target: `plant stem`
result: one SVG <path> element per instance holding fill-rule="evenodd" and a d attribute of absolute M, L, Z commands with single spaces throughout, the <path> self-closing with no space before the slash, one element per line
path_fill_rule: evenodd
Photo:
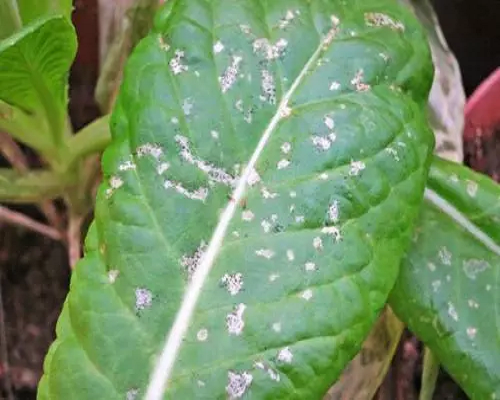
<path fill-rule="evenodd" d="M 27 173 L 29 170 L 29 163 L 21 149 L 11 136 L 6 133 L 0 131 L 0 152 L 2 152 L 4 156 L 16 170 L 23 173 Z M 46 200 L 37 205 L 39 209 L 40 209 L 51 226 L 55 228 L 62 234 L 64 230 L 63 224 L 58 212 L 51 200 Z"/>
<path fill-rule="evenodd" d="M 70 215 L 69 219 L 69 223 L 67 235 L 68 249 L 68 257 L 71 269 L 73 270 L 81 256 L 81 228 L 84 218 L 83 216 L 75 215 Z"/>
<path fill-rule="evenodd" d="M 4 221 L 14 225 L 22 226 L 23 227 L 42 234 L 54 240 L 58 241 L 62 239 L 60 233 L 55 229 L 49 226 L 34 220 L 21 213 L 14 211 L 0 205 L 0 221 Z"/>
<path fill-rule="evenodd" d="M 434 392 L 439 371 L 439 362 L 428 347 L 426 346 L 424 351 L 423 370 L 422 375 L 421 392 L 420 390 L 419 400 L 432 400 Z"/>

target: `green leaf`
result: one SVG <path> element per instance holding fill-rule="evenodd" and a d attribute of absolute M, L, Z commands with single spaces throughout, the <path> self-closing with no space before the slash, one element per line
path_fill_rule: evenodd
<path fill-rule="evenodd" d="M 10 116 L 24 113 L 23 119 L 31 118 L 37 121 L 38 131 L 24 132 L 24 141 L 30 144 L 41 140 L 35 136 L 46 135 L 53 147 L 61 145 L 63 136 L 67 129 L 66 113 L 67 95 L 67 75 L 76 50 L 76 38 L 73 26 L 67 18 L 60 16 L 55 16 L 39 20 L 25 27 L 18 33 L 0 42 L 0 100 L 18 110 Z M 16 125 L 16 119 L 11 118 L 7 123 Z"/>
<path fill-rule="evenodd" d="M 37 202 L 58 197 L 63 193 L 64 187 L 68 184 L 64 176 L 48 171 L 42 170 L 23 173 L 9 169 L 0 169 L 0 201 L 14 203 L 30 203 Z"/>
<path fill-rule="evenodd" d="M 216 399 L 235 398 L 272 399 L 320 399 L 359 350 L 393 286 L 421 202 L 433 140 L 424 112 L 433 73 L 424 35 L 409 13 L 391 1 L 352 1 L 347 5 L 331 1 L 233 1 L 180 0 L 169 1 L 157 17 L 154 31 L 137 46 L 129 60 L 112 121 L 113 140 L 103 157 L 104 182 L 98 194 L 95 222 L 87 238 L 86 256 L 73 275 L 70 293 L 58 325 L 58 338 L 45 361 L 45 374 L 39 388 L 39 399 L 84 399 L 163 398 L 161 386 L 168 380 L 165 399 Z"/>
<path fill-rule="evenodd" d="M 18 31 L 24 26 L 38 19 L 54 15 L 63 15 L 70 20 L 72 9 L 72 0 L 2 0 L 0 3 L 0 39 L 4 39 Z"/>
<path fill-rule="evenodd" d="M 413 240 L 413 245 L 406 258 L 390 300 L 395 312 L 428 347 L 472 399 L 491 399 L 500 398 L 500 371 L 498 361 L 500 357 L 500 304 L 498 295 L 500 288 L 500 226 L 500 188 L 495 182 L 462 166 L 436 158 L 432 166 L 426 194 L 426 199 Z"/>

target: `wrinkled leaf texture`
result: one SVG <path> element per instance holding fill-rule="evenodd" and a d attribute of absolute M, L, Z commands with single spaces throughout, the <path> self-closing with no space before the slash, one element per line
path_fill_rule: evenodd
<path fill-rule="evenodd" d="M 76 268 L 68 297 L 57 327 L 57 338 L 45 362 L 45 374 L 39 388 L 38 399 L 121 399 L 144 395 L 165 340 L 186 297 L 199 294 L 194 311 L 189 314 L 164 397 L 171 399 L 320 399 L 357 352 L 386 301 L 395 279 L 421 203 L 433 142 L 424 112 L 433 72 L 425 37 L 411 15 L 392 1 L 239 1 L 169 0 L 157 17 L 153 32 L 139 44 L 129 60 L 112 121 L 113 141 L 103 157 L 105 179 L 98 195 L 95 218 L 86 241 L 86 255 Z M 199 263 L 205 251 L 216 249 L 214 263 Z M 223 226 L 224 239 L 219 247 L 212 234 Z M 190 279 L 202 283 L 200 293 L 189 288 Z M 237 186 L 243 175 L 249 183 Z M 209 272 L 204 280 L 200 270 Z"/>
<path fill-rule="evenodd" d="M 391 304 L 398 315 L 418 337 L 424 341 L 454 378 L 472 399 L 493 399 L 500 398 L 500 239 L 500 189 L 497 183 L 488 178 L 452 162 L 437 159 L 432 163 L 425 203 L 415 231 L 411 248 L 405 259 L 391 298 Z"/>

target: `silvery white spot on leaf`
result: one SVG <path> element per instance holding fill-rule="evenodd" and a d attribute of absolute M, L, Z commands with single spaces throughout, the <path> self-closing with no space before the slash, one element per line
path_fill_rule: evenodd
<path fill-rule="evenodd" d="M 478 184 L 476 182 L 469 180 L 467 180 L 467 182 L 466 189 L 469 196 L 474 198 L 476 196 L 478 188 Z"/>
<path fill-rule="evenodd" d="M 290 364 L 293 360 L 293 355 L 289 347 L 288 346 L 281 349 L 279 350 L 277 356 L 276 355 L 276 360 L 281 363 Z"/>
<path fill-rule="evenodd" d="M 281 159 L 277 164 L 277 169 L 279 170 L 287 168 L 290 164 L 290 161 L 286 159 Z"/>
<path fill-rule="evenodd" d="M 136 164 L 129 160 L 120 164 L 118 168 L 120 171 L 135 170 L 136 168 Z"/>
<path fill-rule="evenodd" d="M 203 387 L 205 386 L 205 382 L 200 380 L 197 380 L 197 384 L 199 387 Z"/>
<path fill-rule="evenodd" d="M 154 158 L 158 159 L 163 153 L 163 151 L 159 145 L 152 143 L 146 143 L 142 145 L 141 145 L 136 149 L 136 153 L 138 157 L 151 156 Z"/>
<path fill-rule="evenodd" d="M 321 231 L 323 233 L 329 235 L 331 235 L 335 241 L 335 242 L 339 242 L 342 238 L 341 232 L 340 231 L 337 227 L 333 226 L 329 226 L 327 227 L 323 227 Z"/>
<path fill-rule="evenodd" d="M 384 52 L 380 52 L 378 55 L 385 61 L 387 62 L 389 60 L 389 56 L 385 53 Z"/>
<path fill-rule="evenodd" d="M 233 85 L 236 81 L 239 72 L 240 64 L 243 58 L 239 56 L 233 56 L 231 63 L 226 69 L 223 74 L 219 78 L 219 82 L 222 92 L 223 93 L 227 92 Z"/>
<path fill-rule="evenodd" d="M 243 275 L 240 273 L 237 273 L 233 274 L 225 274 L 221 279 L 221 283 L 232 296 L 236 295 L 240 292 L 242 288 L 244 283 L 243 279 Z"/>
<path fill-rule="evenodd" d="M 276 88 L 274 78 L 268 70 L 264 69 L 261 72 L 261 87 L 262 93 L 261 100 L 269 103 L 270 104 L 276 104 Z"/>
<path fill-rule="evenodd" d="M 454 305 L 450 302 L 448 302 L 448 313 L 450 317 L 456 321 L 458 321 L 459 317 Z"/>
<path fill-rule="evenodd" d="M 109 182 L 110 188 L 107 189 L 105 194 L 106 194 L 107 199 L 111 197 L 115 190 L 119 189 L 124 183 L 122 179 L 118 176 L 115 175 L 110 177 Z"/>
<path fill-rule="evenodd" d="M 169 180 L 164 180 L 164 188 L 169 189 L 173 188 L 180 194 L 190 199 L 204 202 L 208 196 L 208 189 L 204 187 L 199 188 L 194 191 L 190 191 L 184 188 L 180 183 Z"/>
<path fill-rule="evenodd" d="M 492 287 L 490 284 L 487 284 L 486 287 L 486 291 L 490 291 Z"/>
<path fill-rule="evenodd" d="M 225 389 L 228 396 L 228 400 L 234 400 L 242 398 L 250 386 L 253 380 L 253 376 L 249 372 L 245 371 L 241 372 L 232 371 L 228 371 L 228 383 Z"/>
<path fill-rule="evenodd" d="M 479 308 L 479 303 L 476 303 L 478 302 L 472 299 L 469 299 L 468 302 L 469 307 L 471 308 L 475 308 L 475 309 Z"/>
<path fill-rule="evenodd" d="M 323 180 L 327 180 L 329 177 L 330 176 L 326 173 L 321 173 L 319 176 L 320 179 Z"/>
<path fill-rule="evenodd" d="M 341 86 L 339 82 L 338 81 L 334 81 L 330 84 L 329 89 L 331 91 L 335 91 L 339 90 Z"/>
<path fill-rule="evenodd" d="M 266 372 L 272 380 L 278 382 L 280 381 L 280 377 L 279 373 L 273 370 L 270 366 L 266 365 L 262 361 L 258 361 L 254 363 L 254 367 L 258 369 L 260 369 Z"/>
<path fill-rule="evenodd" d="M 297 215 L 295 218 L 295 222 L 298 223 L 303 223 L 305 221 L 305 217 L 302 215 Z"/>
<path fill-rule="evenodd" d="M 200 329 L 197 333 L 197 340 L 203 342 L 207 340 L 208 336 L 208 330 L 203 328 L 204 329 Z"/>
<path fill-rule="evenodd" d="M 336 139 L 335 134 L 330 134 L 332 135 L 325 136 L 311 135 L 311 140 L 316 149 L 320 151 L 324 151 L 328 150 Z"/>
<path fill-rule="evenodd" d="M 227 330 L 230 335 L 240 335 L 243 331 L 245 324 L 243 320 L 243 314 L 246 308 L 246 304 L 240 303 L 235 307 L 233 311 L 226 316 L 226 324 Z"/>
<path fill-rule="evenodd" d="M 391 147 L 387 147 L 385 150 L 388 154 L 392 155 L 395 161 L 399 162 L 400 160 L 397 150 Z"/>
<path fill-rule="evenodd" d="M 253 49 L 254 53 L 259 53 L 263 55 L 267 60 L 272 60 L 281 57 L 288 45 L 288 41 L 283 38 L 279 39 L 273 46 L 267 38 L 258 38 L 253 43 Z"/>
<path fill-rule="evenodd" d="M 281 150 L 284 154 L 288 154 L 291 150 L 291 144 L 288 142 L 284 142 L 281 147 Z"/>
<path fill-rule="evenodd" d="M 278 215 L 276 214 L 272 214 L 271 217 L 271 221 L 274 223 L 276 223 L 278 219 Z"/>
<path fill-rule="evenodd" d="M 108 282 L 110 283 L 114 283 L 119 275 L 120 270 L 113 269 L 108 271 Z"/>
<path fill-rule="evenodd" d="M 126 392 L 126 400 L 136 400 L 139 393 L 139 390 L 134 388 L 135 389 L 131 389 Z"/>
<path fill-rule="evenodd" d="M 438 255 L 438 256 L 442 264 L 447 265 L 451 265 L 452 256 L 451 252 L 447 249 L 448 248 L 444 246 L 439 250 Z"/>
<path fill-rule="evenodd" d="M 474 259 L 471 259 L 463 261 L 463 268 L 465 275 L 469 278 L 473 280 L 475 280 L 478 274 L 490 268 L 490 264 L 486 261 L 484 260 Z"/>
<path fill-rule="evenodd" d="M 436 265 L 433 263 L 432 262 L 428 262 L 427 265 L 428 269 L 432 272 L 434 272 L 436 269 Z"/>
<path fill-rule="evenodd" d="M 238 231 L 234 231 L 233 230 L 232 235 L 237 238 L 241 236 L 240 235 Z"/>
<path fill-rule="evenodd" d="M 349 174 L 352 176 L 356 176 L 359 175 L 360 172 L 366 168 L 365 163 L 362 161 L 351 161 Z"/>
<path fill-rule="evenodd" d="M 261 189 L 261 193 L 264 199 L 273 199 L 277 197 L 279 195 L 276 193 L 270 192 L 266 187 L 262 187 Z"/>
<path fill-rule="evenodd" d="M 170 49 L 170 45 L 165 41 L 162 35 L 158 35 L 158 42 L 159 46 L 162 50 L 167 51 Z"/>
<path fill-rule="evenodd" d="M 171 120 L 172 123 L 176 125 L 179 124 L 179 119 L 176 117 L 172 117 Z"/>
<path fill-rule="evenodd" d="M 394 20 L 388 15 L 383 13 L 375 12 L 369 12 L 364 15 L 366 25 L 374 27 L 388 27 L 394 30 L 404 31 L 405 29 L 404 25 L 399 21 Z"/>
<path fill-rule="evenodd" d="M 446 279 L 448 282 L 451 281 L 451 276 L 450 275 L 446 275 Z"/>
<path fill-rule="evenodd" d="M 313 247 L 317 250 L 321 250 L 323 247 L 323 243 L 321 238 L 319 237 L 315 237 L 313 240 Z"/>
<path fill-rule="evenodd" d="M 272 273 L 274 274 L 270 274 L 268 279 L 269 279 L 270 282 L 274 282 L 276 280 L 281 276 L 278 274 Z"/>
<path fill-rule="evenodd" d="M 219 137 L 219 133 L 217 131 L 213 130 L 209 133 L 211 133 L 212 138 L 217 140 Z"/>
<path fill-rule="evenodd" d="M 290 195 L 291 198 L 295 198 L 297 195 L 298 194 L 294 191 L 290 191 L 289 195 Z"/>
<path fill-rule="evenodd" d="M 201 262 L 207 248 L 207 245 L 205 241 L 201 241 L 200 245 L 198 247 L 192 255 L 185 254 L 181 257 L 180 262 L 181 266 L 184 268 L 187 273 L 189 280 L 190 280 Z"/>
<path fill-rule="evenodd" d="M 187 138 L 181 135 L 176 135 L 174 139 L 181 149 L 180 154 L 181 158 L 185 161 L 192 165 L 196 166 L 198 169 L 207 174 L 210 180 L 215 183 L 220 183 L 227 186 L 233 186 L 235 183 L 235 178 L 223 169 L 215 166 L 193 155 L 192 151 L 191 151 L 189 142 Z"/>
<path fill-rule="evenodd" d="M 256 250 L 255 253 L 257 255 L 265 258 L 270 259 L 275 255 L 274 251 L 270 249 L 258 249 L 260 250 Z"/>
<path fill-rule="evenodd" d="M 306 290 L 302 292 L 301 296 L 304 300 L 309 301 L 313 296 L 312 290 L 310 289 L 306 289 Z"/>
<path fill-rule="evenodd" d="M 370 85 L 363 82 L 364 78 L 364 71 L 363 69 L 359 69 L 356 73 L 354 77 L 352 78 L 351 83 L 355 88 L 357 92 L 363 92 L 368 90 L 372 87 Z"/>
<path fill-rule="evenodd" d="M 243 33 L 248 34 L 250 34 L 251 33 L 251 29 L 248 25 L 242 24 L 240 25 L 240 29 Z"/>
<path fill-rule="evenodd" d="M 295 259 L 295 255 L 293 250 L 289 249 L 286 252 L 287 258 L 289 261 L 293 261 Z"/>
<path fill-rule="evenodd" d="M 317 270 L 316 264 L 313 262 L 306 262 L 304 266 L 306 271 L 308 272 L 312 272 Z"/>
<path fill-rule="evenodd" d="M 186 116 L 189 116 L 191 113 L 192 109 L 194 105 L 191 100 L 192 99 L 185 99 L 183 102 L 182 107 L 183 111 Z"/>
<path fill-rule="evenodd" d="M 272 328 L 274 332 L 278 333 L 281 332 L 282 327 L 280 322 L 276 322 L 272 324 Z"/>
<path fill-rule="evenodd" d="M 224 48 L 224 46 L 221 41 L 218 41 L 214 44 L 213 49 L 214 53 L 216 54 L 222 52 Z"/>
<path fill-rule="evenodd" d="M 285 17 L 280 20 L 279 25 L 278 25 L 280 29 L 285 29 L 295 17 L 295 15 L 293 11 L 289 10 L 286 13 Z"/>
<path fill-rule="evenodd" d="M 135 307 L 136 311 L 140 311 L 150 307 L 151 306 L 153 297 L 151 292 L 147 289 L 143 288 L 136 288 L 135 293 Z"/>
<path fill-rule="evenodd" d="M 165 172 L 170 168 L 170 164 L 168 162 L 164 162 L 157 165 L 157 172 L 160 176 L 161 175 Z"/>
<path fill-rule="evenodd" d="M 268 221 L 264 219 L 263 221 L 262 219 L 261 225 L 265 233 L 269 233 L 272 227 L 272 224 Z"/>
<path fill-rule="evenodd" d="M 335 125 L 335 123 L 333 119 L 330 116 L 326 115 L 323 120 L 325 125 L 326 125 L 328 129 L 333 130 Z"/>
<path fill-rule="evenodd" d="M 189 67 L 187 65 L 183 64 L 183 60 L 185 55 L 184 51 L 177 49 L 173 58 L 170 60 L 169 64 L 170 68 L 174 75 L 177 75 L 184 72 L 188 71 Z"/>
<path fill-rule="evenodd" d="M 449 178 L 451 182 L 456 183 L 460 182 L 459 181 L 459 179 L 457 175 L 455 174 L 450 175 L 450 178 Z"/>
<path fill-rule="evenodd" d="M 441 285 L 441 281 L 440 280 L 436 280 L 431 283 L 434 293 L 435 292 L 437 292 Z"/>
<path fill-rule="evenodd" d="M 252 221 L 254 218 L 254 213 L 252 211 L 248 210 L 244 210 L 242 213 L 242 220 L 247 221 Z"/>
<path fill-rule="evenodd" d="M 339 210 L 338 201 L 336 200 L 334 200 L 329 206 L 327 214 L 328 214 L 328 220 L 334 223 L 337 223 L 339 219 Z"/>
<path fill-rule="evenodd" d="M 248 177 L 247 183 L 251 186 L 253 186 L 260 181 L 260 177 L 256 170 L 253 168 L 252 168 Z"/>
<path fill-rule="evenodd" d="M 468 327 L 466 330 L 467 336 L 472 340 L 474 340 L 476 336 L 477 332 L 477 328 L 473 327 Z"/>

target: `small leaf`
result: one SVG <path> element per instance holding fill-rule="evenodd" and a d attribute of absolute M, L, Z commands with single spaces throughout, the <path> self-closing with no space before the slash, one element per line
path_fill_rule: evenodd
<path fill-rule="evenodd" d="M 74 29 L 69 20 L 61 16 L 54 16 L 35 21 L 14 35 L 0 42 L 0 100 L 20 110 L 10 114 L 11 117 L 23 112 L 27 117 L 36 118 L 38 130 L 33 132 L 25 132 L 24 140 L 29 143 L 37 141 L 35 135 L 47 135 L 51 140 L 53 146 L 59 145 L 66 130 L 67 75 L 76 50 L 76 38 Z M 11 118 L 7 123 L 15 124 L 16 120 Z"/>
<path fill-rule="evenodd" d="M 397 314 L 432 351 L 444 366 L 472 399 L 491 399 L 500 398 L 500 348 L 499 344 L 500 324 L 500 306 L 498 294 L 500 290 L 500 202 L 500 188 L 495 182 L 464 167 L 436 158 L 432 166 L 426 194 L 426 200 L 414 235 L 412 247 L 403 264 L 401 272 L 391 296 L 391 304 Z"/>
<path fill-rule="evenodd" d="M 169 1 L 157 16 L 154 31 L 136 47 L 125 70 L 125 77 L 112 119 L 113 142 L 102 157 L 105 180 L 98 195 L 94 225 L 88 236 L 86 256 L 76 268 L 66 305 L 58 325 L 58 339 L 49 353 L 39 391 L 39 399 L 139 398 L 200 399 L 321 399 L 349 361 L 355 356 L 385 303 L 393 285 L 421 203 L 433 140 L 424 111 L 433 73 L 424 35 L 409 13 L 390 0 L 352 1 L 347 5 L 335 1 L 179 0 Z"/>

